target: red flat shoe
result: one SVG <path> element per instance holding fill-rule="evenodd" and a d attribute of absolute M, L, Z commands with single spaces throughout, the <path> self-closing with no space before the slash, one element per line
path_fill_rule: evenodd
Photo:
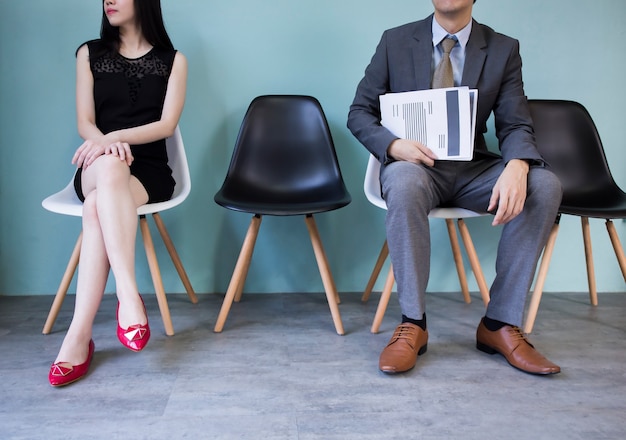
<path fill-rule="evenodd" d="M 52 364 L 49 373 L 49 382 L 54 387 L 58 387 L 67 385 L 79 380 L 85 376 L 88 370 L 94 354 L 95 346 L 93 340 L 90 340 L 89 345 L 89 349 L 87 359 L 85 362 L 79 365 L 72 365 L 67 362 L 59 362 Z"/>
<path fill-rule="evenodd" d="M 143 350 L 149 341 L 150 335 L 150 329 L 147 321 L 145 325 L 139 324 L 132 325 L 125 329 L 121 328 L 119 324 L 119 318 L 118 316 L 117 332 L 117 336 L 122 345 L 133 351 L 137 352 Z M 117 315 L 119 315 L 119 303 L 118 301 Z M 146 310 L 144 303 L 144 312 Z M 140 297 L 143 304 L 143 299 Z M 146 314 L 146 320 L 147 316 L 147 311 Z"/>

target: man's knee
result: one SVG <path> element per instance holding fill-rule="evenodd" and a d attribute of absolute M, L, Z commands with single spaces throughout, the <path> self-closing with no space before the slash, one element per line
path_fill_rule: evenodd
<path fill-rule="evenodd" d="M 528 189 L 529 197 L 537 198 L 543 202 L 540 203 L 559 207 L 563 192 L 561 183 L 558 177 L 548 169 L 544 168 L 531 168 L 528 181 L 529 188 Z"/>
<path fill-rule="evenodd" d="M 383 196 L 388 204 L 392 204 L 401 206 L 412 205 L 420 205 L 428 202 L 431 197 L 431 178 L 421 165 L 411 163 L 403 161 L 398 161 L 387 165 L 383 170 L 381 177 L 383 189 Z"/>

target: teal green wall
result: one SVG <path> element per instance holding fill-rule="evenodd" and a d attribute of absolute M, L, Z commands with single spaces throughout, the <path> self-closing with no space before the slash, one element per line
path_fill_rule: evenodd
<path fill-rule="evenodd" d="M 214 204 L 213 197 L 224 177 L 241 119 L 250 101 L 257 95 L 277 93 L 314 95 L 322 103 L 331 127 L 345 179 L 354 201 L 346 208 L 316 217 L 339 291 L 362 291 L 384 238 L 384 212 L 367 203 L 361 187 L 368 154 L 345 128 L 347 112 L 358 82 L 384 29 L 422 18 L 433 10 L 430 0 L 375 1 L 371 0 L 163 0 L 166 25 L 175 44 L 189 59 L 188 100 L 180 123 L 191 165 L 193 189 L 184 205 L 162 214 L 197 292 L 224 292 L 251 216 L 229 211 Z M 80 220 L 47 212 L 40 205 L 42 199 L 66 185 L 74 171 L 69 159 L 80 142 L 76 132 L 74 101 L 74 51 L 81 42 L 98 36 L 101 13 L 99 1 L 0 0 L 0 295 L 54 294 L 80 228 Z M 626 2 L 622 0 L 478 0 L 473 13 L 476 19 L 521 41 L 527 95 L 532 98 L 558 98 L 578 100 L 586 106 L 597 122 L 616 181 L 626 189 L 626 125 L 624 121 L 626 51 L 616 47 L 625 41 Z M 267 217 L 262 225 L 246 289 L 250 292 L 323 291 L 303 219 Z M 571 217 L 563 219 L 545 291 L 586 291 L 587 287 L 579 220 Z M 591 221 L 598 285 L 600 291 L 626 290 L 602 221 Z M 452 261 L 444 223 L 440 220 L 432 222 L 434 250 L 430 291 L 458 291 L 456 274 L 445 269 Z M 498 230 L 485 218 L 468 221 L 488 281 L 493 279 Z M 184 290 L 155 231 L 155 240 L 167 291 L 180 292 Z M 138 280 L 141 292 L 154 292 L 140 241 L 137 248 Z M 626 222 L 615 223 L 622 241 L 626 243 Z"/>

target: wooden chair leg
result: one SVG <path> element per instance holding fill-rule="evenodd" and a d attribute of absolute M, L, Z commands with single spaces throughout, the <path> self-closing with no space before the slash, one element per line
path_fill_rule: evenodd
<path fill-rule="evenodd" d="M 141 233 L 143 238 L 144 246 L 153 283 L 166 335 L 173 336 L 174 332 L 169 309 L 164 289 L 154 246 L 147 221 L 144 215 L 141 215 L 139 220 Z"/>
<path fill-rule="evenodd" d="M 387 240 L 385 240 L 378 257 L 364 292 L 362 296 L 361 301 L 365 302 L 368 301 L 370 295 L 377 280 L 381 270 L 389 253 Z"/>
<path fill-rule="evenodd" d="M 75 244 L 75 245 L 69 261 L 56 294 L 52 305 L 42 331 L 43 334 L 48 334 L 50 333 L 55 322 L 74 275 L 79 262 L 82 240 L 82 229 Z"/>
<path fill-rule="evenodd" d="M 344 330 L 339 311 L 338 305 L 340 301 L 334 281 L 331 273 L 326 255 L 324 251 L 319 233 L 313 215 L 306 215 L 305 220 L 309 233 L 322 280 L 326 294 L 333 321 L 338 335 L 344 335 Z"/>
<path fill-rule="evenodd" d="M 623 248 L 620 241 L 613 222 L 609 218 L 606 221 L 606 227 L 613 247 L 623 276 L 626 283 L 626 259 Z"/>
<path fill-rule="evenodd" d="M 190 299 L 193 304 L 196 304 L 198 301 L 197 297 L 190 282 L 186 272 L 165 225 L 163 222 L 159 213 L 153 213 L 152 216 L 154 221 L 176 269 L 183 284 Z"/>
<path fill-rule="evenodd" d="M 549 266 L 559 229 L 560 213 L 555 223 L 553 226 L 544 249 L 535 284 L 535 287 L 532 294 L 524 327 L 524 333 L 531 334 L 537 314 L 543 291 L 543 289 L 547 275 Z"/>
<path fill-rule="evenodd" d="M 241 300 L 243 295 L 243 290 L 248 273 L 251 261 L 251 259 L 246 261 L 246 263 L 242 270 L 242 274 L 240 280 L 242 281 L 238 283 L 236 292 L 234 298 L 234 302 L 238 304 Z"/>
<path fill-rule="evenodd" d="M 394 284 L 395 283 L 395 279 L 393 271 L 393 267 L 390 265 L 389 271 L 377 308 L 373 323 L 372 322 L 371 333 L 378 333 L 381 324 L 389 302 Z"/>
<path fill-rule="evenodd" d="M 597 306 L 598 303 L 597 292 L 592 247 L 589 221 L 589 217 L 581 217 L 581 221 L 584 245 L 588 280 L 590 301 L 593 306 Z"/>
<path fill-rule="evenodd" d="M 218 333 L 222 331 L 226 320 L 235 297 L 240 286 L 242 287 L 245 282 L 245 278 L 253 253 L 262 219 L 260 215 L 254 215 L 251 221 L 237 261 L 221 308 L 213 331 Z"/>
<path fill-rule="evenodd" d="M 461 252 L 454 222 L 452 219 L 447 218 L 445 220 L 448 232 L 452 252 L 455 263 L 463 297 L 466 303 L 471 303 L 471 299 L 464 266 Z"/>
<path fill-rule="evenodd" d="M 234 302 L 239 303 L 241 300 L 246 279 L 248 274 L 251 263 L 251 257 L 243 261 L 241 270 L 241 274 L 238 278 L 238 282 L 236 288 L 234 299 Z M 256 242 L 256 236 L 255 239 Z"/>
<path fill-rule="evenodd" d="M 461 236 L 465 246 L 469 261 L 480 291 L 483 302 L 486 308 L 489 303 L 490 299 L 489 290 L 472 240 L 468 229 L 463 219 L 458 219 L 457 222 Z"/>

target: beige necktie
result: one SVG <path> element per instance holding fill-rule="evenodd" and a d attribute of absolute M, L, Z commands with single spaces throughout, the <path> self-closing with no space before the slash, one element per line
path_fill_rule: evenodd
<path fill-rule="evenodd" d="M 454 85 L 453 71 L 450 56 L 451 49 L 456 45 L 456 40 L 449 37 L 445 37 L 440 44 L 443 50 L 443 55 L 441 60 L 437 66 L 433 75 L 432 88 L 440 88 L 453 87 Z"/>

